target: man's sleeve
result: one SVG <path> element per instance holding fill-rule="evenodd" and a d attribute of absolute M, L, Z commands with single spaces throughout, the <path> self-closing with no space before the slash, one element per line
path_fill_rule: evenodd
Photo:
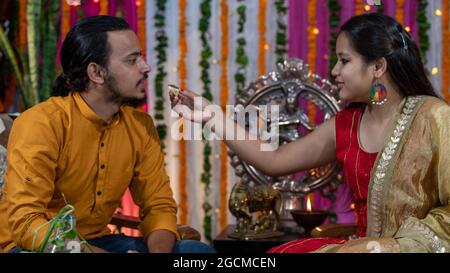
<path fill-rule="evenodd" d="M 45 224 L 48 220 L 46 217 L 46 208 L 53 195 L 56 165 L 58 154 L 58 147 L 55 129 L 50 126 L 50 121 L 35 111 L 33 112 L 26 112 L 15 121 L 13 125 L 9 140 L 8 149 L 8 166 L 5 178 L 6 179 L 4 197 L 8 205 L 8 222 L 12 238 L 16 245 L 24 249 L 30 250 L 37 249 L 41 242 L 47 229 Z M 38 233 L 34 233 L 42 226 L 44 226 Z"/>
<path fill-rule="evenodd" d="M 145 238 L 154 230 L 162 229 L 171 231 L 179 238 L 177 231 L 177 216 L 176 218 L 177 209 L 171 188 L 169 178 L 165 172 L 164 155 L 161 149 L 158 134 L 152 122 L 150 122 L 148 130 L 149 134 L 149 139 L 137 165 L 135 169 L 135 174 L 130 187 L 131 193 L 135 202 L 140 207 L 140 217 L 142 221 L 139 228 Z"/>

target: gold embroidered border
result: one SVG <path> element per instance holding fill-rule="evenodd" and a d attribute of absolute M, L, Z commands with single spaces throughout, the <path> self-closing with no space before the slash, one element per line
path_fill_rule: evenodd
<path fill-rule="evenodd" d="M 394 166 L 405 141 L 404 134 L 408 130 L 412 120 L 423 101 L 423 97 L 419 96 L 407 97 L 401 113 L 397 120 L 392 134 L 386 141 L 382 152 L 378 154 L 375 164 L 376 167 L 372 170 L 371 180 L 369 186 L 369 192 L 367 210 L 367 236 L 374 237 L 380 237 L 382 230 L 382 207 L 384 204 L 383 198 L 385 195 L 385 191 L 394 171 Z"/>
<path fill-rule="evenodd" d="M 445 245 L 445 241 L 441 240 L 429 227 L 424 224 L 421 223 L 418 219 L 413 217 L 409 217 L 401 227 L 400 230 L 408 230 L 406 231 L 414 230 L 420 233 L 428 242 L 428 244 L 431 250 L 435 253 L 445 253 L 450 250 L 450 249 L 447 249 Z"/>

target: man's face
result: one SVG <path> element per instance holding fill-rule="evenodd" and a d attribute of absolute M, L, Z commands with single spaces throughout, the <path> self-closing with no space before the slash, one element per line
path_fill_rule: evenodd
<path fill-rule="evenodd" d="M 129 103 L 134 104 L 145 101 L 146 95 L 145 93 L 146 81 L 150 68 L 142 54 L 138 38 L 132 30 L 124 30 L 122 31 L 112 31 L 107 33 L 110 50 L 108 69 L 108 74 L 105 82 L 109 91 L 107 100 L 120 104 Z"/>

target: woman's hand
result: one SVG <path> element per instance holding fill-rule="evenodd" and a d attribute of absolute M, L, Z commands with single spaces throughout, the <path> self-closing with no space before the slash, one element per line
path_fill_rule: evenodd
<path fill-rule="evenodd" d="M 217 112 L 221 112 L 220 107 L 211 103 L 211 102 L 199 95 L 193 92 L 186 90 L 180 89 L 180 92 L 176 95 L 170 91 L 169 94 L 172 108 L 178 115 L 187 119 L 194 122 L 201 123 L 206 122 L 211 119 L 213 115 Z"/>

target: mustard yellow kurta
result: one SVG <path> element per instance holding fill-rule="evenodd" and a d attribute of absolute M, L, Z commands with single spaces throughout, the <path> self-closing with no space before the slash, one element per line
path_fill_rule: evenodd
<path fill-rule="evenodd" d="M 162 228 L 176 233 L 176 207 L 168 177 L 164 169 L 164 160 L 157 133 L 150 116 L 127 106 L 123 106 L 110 124 L 106 124 L 86 103 L 79 94 L 75 93 L 65 97 L 54 97 L 26 111 L 14 122 L 8 146 L 8 167 L 3 197 L 0 203 L 0 247 L 7 251 L 16 245 L 26 249 L 32 249 L 33 231 L 53 217 L 65 204 L 64 197 L 70 205 L 74 205 L 78 231 L 88 240 L 111 233 L 107 226 L 125 191 L 129 186 L 134 200 L 139 207 L 142 221 L 139 228 L 145 237 L 154 230 Z M 34 247 L 38 247 L 46 230 L 45 228 L 37 235 Z"/>

